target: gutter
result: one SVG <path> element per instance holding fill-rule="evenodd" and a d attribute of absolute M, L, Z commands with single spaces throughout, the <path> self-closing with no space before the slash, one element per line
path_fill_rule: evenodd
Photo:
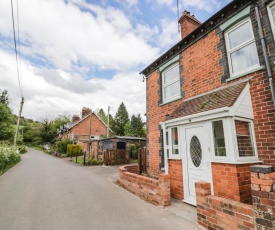
<path fill-rule="evenodd" d="M 256 17 L 258 25 L 260 39 L 261 41 L 262 49 L 264 57 L 265 63 L 266 66 L 269 83 L 272 96 L 272 97 L 274 108 L 275 110 L 275 93 L 273 77 L 271 71 L 270 64 L 269 62 L 266 48 L 266 44 L 264 38 L 262 30 L 262 27 L 260 19 L 259 9 L 257 4 L 255 4 L 255 9 Z"/>

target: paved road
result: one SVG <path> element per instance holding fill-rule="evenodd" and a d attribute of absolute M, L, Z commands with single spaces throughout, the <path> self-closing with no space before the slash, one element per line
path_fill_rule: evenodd
<path fill-rule="evenodd" d="M 137 197 L 113 183 L 117 176 L 117 167 L 85 167 L 75 164 L 64 159 L 59 159 L 30 148 L 28 153 L 23 155 L 22 161 L 0 177 L 0 230 L 67 230 L 86 229 L 101 230 L 148 229 L 153 230 L 163 229 L 167 230 L 172 229 L 198 229 L 196 223 L 189 220 L 188 210 L 185 215 L 179 203 L 167 208 L 160 208 L 146 202 Z"/>

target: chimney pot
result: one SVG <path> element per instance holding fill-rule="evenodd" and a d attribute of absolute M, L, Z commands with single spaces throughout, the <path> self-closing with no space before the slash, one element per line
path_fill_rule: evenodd
<path fill-rule="evenodd" d="M 81 119 L 80 118 L 78 115 L 73 115 L 72 118 L 72 122 L 75 122 Z"/>
<path fill-rule="evenodd" d="M 92 110 L 87 107 L 83 107 L 82 110 L 82 118 L 83 118 L 92 112 Z"/>
<path fill-rule="evenodd" d="M 198 27 L 201 25 L 201 22 L 196 19 L 195 16 L 196 15 L 190 15 L 190 12 L 189 12 L 185 10 L 182 15 L 178 21 L 181 26 L 181 33 L 182 39 L 184 38 L 192 32 Z"/>

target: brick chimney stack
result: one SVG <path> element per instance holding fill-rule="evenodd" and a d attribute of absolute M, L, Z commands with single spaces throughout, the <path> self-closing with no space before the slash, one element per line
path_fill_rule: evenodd
<path fill-rule="evenodd" d="M 84 117 L 92 112 L 92 110 L 86 107 L 83 107 L 82 110 L 82 118 L 84 118 Z"/>
<path fill-rule="evenodd" d="M 186 37 L 188 35 L 198 27 L 201 25 L 201 22 L 196 19 L 194 15 L 191 16 L 189 11 L 184 11 L 181 17 L 180 17 L 178 21 L 181 26 L 181 33 L 182 39 Z"/>
<path fill-rule="evenodd" d="M 73 115 L 72 118 L 72 122 L 76 122 L 76 121 L 80 120 L 80 119 L 79 115 Z"/>

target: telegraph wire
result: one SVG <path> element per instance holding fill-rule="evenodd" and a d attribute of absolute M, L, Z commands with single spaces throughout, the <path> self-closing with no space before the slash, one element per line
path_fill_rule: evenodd
<path fill-rule="evenodd" d="M 16 40 L 15 27 L 14 18 L 13 5 L 13 1 L 11 0 L 11 5 L 12 15 L 13 29 L 14 41 L 14 45 L 16 57 L 17 69 L 17 74 L 19 85 L 20 93 L 22 99 L 23 97 L 22 90 L 19 74 L 18 60 L 18 56 L 17 47 Z"/>
<path fill-rule="evenodd" d="M 19 73 L 21 74 L 19 74 L 21 82 L 22 90 L 22 94 L 24 94 L 24 90 L 22 77 L 21 62 L 21 54 L 20 45 L 21 47 L 20 42 L 20 37 L 19 22 L 19 7 L 18 0 L 16 0 L 17 6 L 17 30 L 18 44 L 19 64 Z"/>
<path fill-rule="evenodd" d="M 19 127 L 20 120 L 23 107 L 24 101 L 23 93 L 22 92 L 22 88 L 19 75 L 18 55 L 16 41 L 15 25 L 14 20 L 13 3 L 13 1 L 11 0 L 11 1 L 12 19 L 13 27 L 14 45 L 16 57 L 17 71 L 17 75 L 18 79 L 19 87 L 21 98 L 20 108 L 19 111 L 19 116 L 18 114 L 16 129 L 14 137 L 14 145 L 18 144 L 17 143 L 17 139 Z M 17 20 L 18 24 L 19 24 L 19 20 L 17 17 Z M 18 26 L 18 35 L 19 33 L 19 25 Z M 18 8 L 17 9 L 17 14 L 18 12 Z M 18 3 L 17 6 L 18 7 Z"/>

